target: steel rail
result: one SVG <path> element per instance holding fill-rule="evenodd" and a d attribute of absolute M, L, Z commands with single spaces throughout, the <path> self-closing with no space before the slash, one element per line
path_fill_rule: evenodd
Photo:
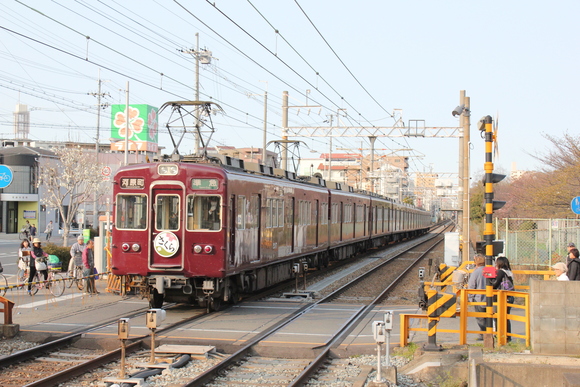
<path fill-rule="evenodd" d="M 441 238 L 432 245 L 422 254 L 406 269 L 370 303 L 366 306 L 357 311 L 325 345 L 318 347 L 323 349 L 313 361 L 308 365 L 304 369 L 288 386 L 293 387 L 301 386 L 307 383 L 310 378 L 315 374 L 320 367 L 328 358 L 332 349 L 337 347 L 348 335 L 384 297 L 387 293 L 391 291 L 394 286 L 398 284 L 405 275 L 426 255 L 436 246 L 444 240 Z M 376 269 L 383 266 L 379 265 Z M 430 240 L 423 242 L 424 243 Z"/>
<path fill-rule="evenodd" d="M 47 377 L 25 385 L 24 387 L 50 387 L 69 381 L 74 378 L 101 366 L 119 359 L 121 354 L 121 349 L 119 348 L 100 356 L 74 366 L 70 368 Z M 139 340 L 127 345 L 125 350 L 127 353 L 133 352 L 143 347 L 144 340 Z"/>
<path fill-rule="evenodd" d="M 0 368 L 5 368 L 9 366 L 27 361 L 44 354 L 52 352 L 68 346 L 85 334 L 104 328 L 117 322 L 117 318 L 83 331 L 72 334 L 32 348 L 14 353 L 0 359 Z M 105 354 L 74 366 L 70 368 L 28 384 L 25 386 L 51 386 L 68 381 L 76 377 L 99 367 L 107 363 L 120 359 L 121 349 L 116 349 Z M 177 328 L 194 320 L 206 315 L 208 312 L 202 312 L 196 315 L 161 328 L 157 330 L 158 334 Z M 130 352 L 142 347 L 144 340 L 149 335 L 144 335 L 130 338 L 126 350 Z M 146 310 L 141 310 L 131 314 L 128 318 L 134 318 L 139 316 L 145 314 Z M 169 304 L 163 308 L 167 309 L 171 308 L 175 304 Z"/>
<path fill-rule="evenodd" d="M 206 385 L 216 378 L 220 373 L 249 354 L 253 346 L 270 336 L 302 315 L 323 303 L 330 301 L 349 286 L 355 284 L 367 275 L 364 274 L 352 280 L 347 284 L 332 292 L 318 301 L 302 307 L 277 323 L 270 327 L 265 331 L 255 336 L 237 351 L 219 363 L 200 374 L 188 382 L 180 386 L 184 387 L 197 387 Z M 339 330 L 326 346 L 325 350 L 320 353 L 295 380 L 292 385 L 301 385 L 303 380 L 318 369 L 318 368 L 326 359 L 334 343 L 347 332 L 353 329 L 356 324 L 352 321 L 359 321 L 366 316 L 376 303 L 378 303 L 391 288 L 397 282 L 428 252 L 436 246 L 440 241 L 434 244 L 400 275 L 384 292 L 369 305 L 358 310 Z M 396 256 L 399 256 L 421 244 L 425 243 L 437 237 L 437 235 L 412 245 Z M 392 258 L 386 262 L 370 270 L 374 272 L 385 264 L 392 261 Z M 310 372 L 306 373 L 309 368 Z M 445 229 L 444 227 L 441 234 Z"/>

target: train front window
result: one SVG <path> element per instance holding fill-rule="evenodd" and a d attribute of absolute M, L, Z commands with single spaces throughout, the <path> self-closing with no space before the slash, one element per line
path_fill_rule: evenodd
<path fill-rule="evenodd" d="M 187 206 L 187 229 L 190 230 L 212 230 L 210 231 L 220 230 L 221 226 L 221 197 L 216 195 L 205 196 L 199 195 L 192 195 L 188 197 Z"/>
<path fill-rule="evenodd" d="M 175 195 L 157 195 L 156 200 L 155 216 L 156 218 L 156 230 L 169 230 L 174 231 L 179 229 L 180 220 L 179 201 L 179 196 Z"/>
<path fill-rule="evenodd" d="M 136 195 L 129 194 L 125 195 L 118 195 L 116 203 L 116 227 L 119 229 L 139 229 L 143 230 L 147 228 L 147 215 L 146 211 L 147 207 L 147 199 L 146 195 Z"/>

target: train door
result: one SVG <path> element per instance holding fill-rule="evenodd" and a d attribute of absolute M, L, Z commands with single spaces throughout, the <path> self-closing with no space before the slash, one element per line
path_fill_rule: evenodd
<path fill-rule="evenodd" d="M 229 218 L 230 222 L 229 227 L 229 261 L 230 265 L 235 265 L 235 257 L 236 235 L 236 195 L 231 195 L 229 206 L 230 211 L 229 214 Z"/>
<path fill-rule="evenodd" d="M 185 211 L 183 211 L 184 191 L 184 187 L 163 185 L 163 187 L 157 186 L 152 189 L 153 213 L 151 237 L 154 243 L 150 243 L 150 253 L 149 264 L 150 268 L 161 269 L 169 269 L 174 270 L 183 268 L 184 260 L 184 251 L 182 247 L 183 242 L 184 220 Z"/>
<path fill-rule="evenodd" d="M 295 197 L 292 197 L 291 200 L 290 216 L 289 217 L 291 221 L 291 252 L 294 252 L 295 244 L 295 221 L 296 223 L 295 216 Z"/>
<path fill-rule="evenodd" d="M 319 199 L 315 200 L 315 206 L 313 214 L 314 219 L 315 223 L 315 246 L 318 247 L 319 243 L 319 232 L 320 218 L 318 215 L 320 210 L 319 205 L 320 207 Z"/>
<path fill-rule="evenodd" d="M 261 212 L 262 205 L 261 194 L 257 194 L 252 196 L 253 206 L 253 213 L 256 219 L 254 221 L 256 228 L 255 236 L 256 240 L 256 247 L 257 251 L 256 260 L 260 260 L 262 256 L 261 254 L 262 238 L 262 210 Z"/>
<path fill-rule="evenodd" d="M 344 215 L 344 204 L 341 200 L 339 208 L 340 213 L 339 217 L 340 225 L 340 241 L 343 241 L 343 232 L 344 218 L 343 213 Z"/>

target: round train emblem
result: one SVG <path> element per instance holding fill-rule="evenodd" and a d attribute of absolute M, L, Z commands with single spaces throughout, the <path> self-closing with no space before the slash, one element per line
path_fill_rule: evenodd
<path fill-rule="evenodd" d="M 161 257 L 169 258 L 176 254 L 179 248 L 179 240 L 175 234 L 171 232 L 163 231 L 158 234 L 155 238 L 153 244 L 155 250 Z"/>

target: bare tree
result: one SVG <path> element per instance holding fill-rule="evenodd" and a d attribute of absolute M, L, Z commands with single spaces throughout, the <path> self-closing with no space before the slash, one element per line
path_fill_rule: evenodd
<path fill-rule="evenodd" d="M 96 155 L 85 152 L 78 148 L 65 148 L 54 151 L 59 159 L 49 161 L 40 167 L 38 186 L 43 188 L 46 192 L 42 198 L 42 203 L 59 210 L 60 216 L 63 222 L 63 246 L 68 246 L 68 236 L 71 224 L 80 206 L 86 202 L 93 202 L 95 193 L 102 197 L 103 189 L 101 171 L 103 166 L 96 162 Z"/>

